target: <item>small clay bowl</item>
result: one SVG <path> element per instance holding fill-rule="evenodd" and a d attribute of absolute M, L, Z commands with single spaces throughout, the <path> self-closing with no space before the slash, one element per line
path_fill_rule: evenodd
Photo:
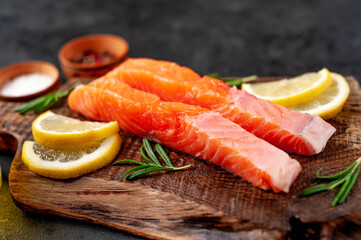
<path fill-rule="evenodd" d="M 58 56 L 62 70 L 67 79 L 74 78 L 96 78 L 102 76 L 128 58 L 129 46 L 126 40 L 118 36 L 106 34 L 97 34 L 95 35 L 88 35 L 74 39 L 64 44 L 59 51 Z M 107 62 L 94 64 L 80 63 L 76 61 L 82 58 L 87 51 L 100 52 L 108 52 L 114 57 Z"/>
<path fill-rule="evenodd" d="M 59 72 L 57 68 L 52 64 L 47 62 L 41 61 L 29 61 L 27 62 L 23 62 L 5 67 L 5 68 L 0 69 L 0 89 L 8 82 L 19 76 L 28 74 L 37 73 L 41 73 L 50 76 L 53 80 L 52 84 L 48 87 L 42 90 L 30 94 L 18 96 L 12 96 L 4 95 L 0 93 L 0 98 L 5 100 L 20 101 L 26 100 L 43 94 L 49 91 L 59 88 L 61 84 L 59 76 Z"/>

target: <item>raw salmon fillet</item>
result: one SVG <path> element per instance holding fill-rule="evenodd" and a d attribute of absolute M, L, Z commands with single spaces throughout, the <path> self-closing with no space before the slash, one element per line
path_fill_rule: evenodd
<path fill-rule="evenodd" d="M 246 130 L 274 145 L 282 150 L 303 155 L 312 155 L 321 152 L 324 148 L 328 140 L 335 131 L 335 128 L 317 116 L 297 112 L 273 103 L 258 98 L 246 92 L 235 87 L 231 88 L 221 80 L 215 79 L 207 76 L 201 77 L 196 73 L 187 67 L 182 67 L 177 64 L 172 62 L 149 59 L 129 59 L 106 75 L 109 77 L 114 77 L 128 84 L 132 87 L 158 95 L 162 100 L 167 101 L 181 102 L 200 106 L 219 113 L 224 117 L 239 125 Z"/>
<path fill-rule="evenodd" d="M 117 121 L 120 128 L 141 137 L 146 137 L 164 145 L 218 165 L 247 180 L 256 186 L 266 190 L 271 189 L 276 192 L 288 192 L 291 185 L 301 170 L 300 164 L 295 160 L 290 158 L 286 153 L 243 129 L 238 125 L 216 113 L 200 107 L 177 102 L 163 102 L 156 95 L 131 88 L 126 84 L 114 78 L 103 77 L 86 85 L 78 87 L 67 97 L 70 108 L 92 119 L 103 121 Z"/>

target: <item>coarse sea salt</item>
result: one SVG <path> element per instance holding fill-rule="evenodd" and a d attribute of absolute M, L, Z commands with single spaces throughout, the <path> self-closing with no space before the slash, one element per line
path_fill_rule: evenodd
<path fill-rule="evenodd" d="M 24 96 L 36 93 L 41 91 L 44 90 L 52 85 L 54 81 L 55 80 L 48 75 L 41 73 L 32 73 L 30 74 L 26 74 L 18 76 L 11 80 L 6 83 L 0 90 L 0 94 L 4 96 L 13 97 L 17 97 Z"/>

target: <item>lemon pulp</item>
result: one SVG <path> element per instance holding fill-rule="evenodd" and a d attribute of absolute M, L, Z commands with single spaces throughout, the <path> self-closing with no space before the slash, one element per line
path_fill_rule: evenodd
<path fill-rule="evenodd" d="M 54 149 L 40 145 L 39 143 L 32 141 L 25 141 L 22 153 L 22 158 L 25 164 L 29 169 L 38 174 L 47 177 L 61 179 L 74 178 L 96 170 L 110 163 L 116 157 L 121 145 L 121 140 L 118 133 L 107 138 L 100 142 L 96 142 L 92 143 L 87 147 L 73 151 L 64 149 L 62 150 Z"/>

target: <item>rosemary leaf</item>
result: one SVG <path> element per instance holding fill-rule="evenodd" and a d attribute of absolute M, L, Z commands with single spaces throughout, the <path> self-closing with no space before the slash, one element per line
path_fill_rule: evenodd
<path fill-rule="evenodd" d="M 169 170 L 179 171 L 177 170 L 183 170 L 191 167 L 193 165 L 190 164 L 185 166 L 179 167 L 175 167 Z"/>
<path fill-rule="evenodd" d="M 328 189 L 328 185 L 326 184 L 320 184 L 318 185 L 313 186 L 309 188 L 308 188 L 302 192 L 300 196 L 302 197 L 311 195 L 322 191 L 326 191 Z"/>
<path fill-rule="evenodd" d="M 147 153 L 149 156 L 153 161 L 156 165 L 161 166 L 161 165 L 156 156 L 152 148 L 148 139 L 144 138 L 143 139 L 143 144 Z"/>
<path fill-rule="evenodd" d="M 144 163 L 136 160 L 126 159 L 122 160 L 119 160 L 113 163 L 112 165 L 116 165 L 120 163 L 131 163 L 140 165 L 144 165 Z"/>
<path fill-rule="evenodd" d="M 244 82 L 240 79 L 235 79 L 233 80 L 224 82 L 231 87 L 233 86 L 240 87 L 243 83 Z"/>
<path fill-rule="evenodd" d="M 209 77 L 215 78 L 224 81 L 227 85 L 231 86 L 229 87 L 235 86 L 239 88 L 243 83 L 253 81 L 257 79 L 257 76 L 255 75 L 248 76 L 240 78 L 233 78 L 219 77 L 219 74 L 215 73 L 208 74 Z"/>
<path fill-rule="evenodd" d="M 143 157 L 144 161 L 145 162 L 151 164 L 152 164 L 152 163 L 146 155 L 144 151 L 144 145 L 142 145 L 140 149 L 142 157 Z"/>
<path fill-rule="evenodd" d="M 301 197 L 311 195 L 319 192 L 333 189 L 341 184 L 343 184 L 339 191 L 335 197 L 332 203 L 333 207 L 344 202 L 346 199 L 349 193 L 356 181 L 360 171 L 361 157 L 352 164 L 346 169 L 339 173 L 332 176 L 319 176 L 322 170 L 322 168 L 317 172 L 316 177 L 322 180 L 329 180 L 327 181 L 334 180 L 328 184 L 320 184 L 309 188 L 305 190 L 301 193 Z"/>
<path fill-rule="evenodd" d="M 20 113 L 21 114 L 22 114 L 26 113 L 27 109 L 32 108 L 38 104 L 39 104 L 44 101 L 45 97 L 40 97 L 42 98 L 39 98 L 33 101 L 26 104 L 20 106 L 14 109 L 14 111 L 16 111 Z"/>
<path fill-rule="evenodd" d="M 39 113 L 43 110 L 41 109 L 46 109 L 48 105 L 50 108 L 51 104 L 56 102 L 55 94 L 51 94 L 46 98 L 44 98 L 44 102 L 43 100 L 40 104 L 34 106 L 34 109 L 33 109 L 35 113 Z"/>
<path fill-rule="evenodd" d="M 126 159 L 116 161 L 111 165 L 116 165 L 122 163 L 129 163 L 139 165 L 128 170 L 122 174 L 121 178 L 125 178 L 128 180 L 132 180 L 137 178 L 142 175 L 153 172 L 165 170 L 172 171 L 177 171 L 186 169 L 192 166 L 188 165 L 180 167 L 174 167 L 169 158 L 167 154 L 159 143 L 154 146 L 156 150 L 167 165 L 168 166 L 162 166 L 156 156 L 149 141 L 145 137 L 143 140 L 143 144 L 140 149 L 144 162 L 136 160 Z M 153 161 L 153 162 L 146 156 L 146 152 Z"/>
<path fill-rule="evenodd" d="M 334 199 L 332 203 L 332 206 L 336 206 L 341 200 L 341 199 L 343 200 L 342 202 L 345 200 L 347 195 L 351 188 L 349 188 L 350 184 L 352 188 L 353 183 L 350 182 L 352 181 L 354 174 L 355 176 L 355 170 L 359 169 L 359 167 L 358 160 L 357 160 L 348 168 L 344 171 L 342 172 L 344 172 L 349 169 L 348 174 L 344 177 L 345 181 L 345 182 Z M 350 168 L 352 165 L 352 169 Z M 358 173 L 357 174 L 358 176 Z"/>
<path fill-rule="evenodd" d="M 24 114 L 30 111 L 34 111 L 34 113 L 40 113 L 48 109 L 52 106 L 62 98 L 68 95 L 75 87 L 70 88 L 72 89 L 66 90 L 60 90 L 58 91 L 36 99 L 25 104 L 15 108 L 14 110 L 15 112 L 19 112 L 20 114 Z"/>
<path fill-rule="evenodd" d="M 219 78 L 219 74 L 217 73 L 212 73 L 208 74 L 208 76 L 214 78 L 218 79 Z"/>
<path fill-rule="evenodd" d="M 316 177 L 319 179 L 328 180 L 332 180 L 347 176 L 348 175 L 351 170 L 352 172 L 352 170 L 357 163 L 356 161 L 346 169 L 343 171 L 337 174 L 330 176 L 319 176 L 319 175 L 322 171 L 323 168 L 319 168 L 321 169 L 317 172 Z"/>
<path fill-rule="evenodd" d="M 160 144 L 156 144 L 155 147 L 155 148 L 160 156 L 161 156 L 164 161 L 169 167 L 173 167 L 173 166 L 168 156 L 161 145 Z"/>
<path fill-rule="evenodd" d="M 350 178 L 349 184 L 347 186 L 345 190 L 345 191 L 341 197 L 338 202 L 338 204 L 342 204 L 346 199 L 351 189 L 355 183 L 359 174 L 360 170 L 360 165 L 359 167 L 358 165 L 356 170 Z"/>
<path fill-rule="evenodd" d="M 122 174 L 121 179 L 122 179 L 129 174 L 129 173 L 134 172 L 141 169 L 147 168 L 150 166 L 144 165 L 139 165 L 141 166 L 137 166 L 132 168 L 128 170 L 124 173 Z"/>
<path fill-rule="evenodd" d="M 333 189 L 339 185 L 344 182 L 344 179 L 337 179 L 328 184 L 321 184 L 308 188 L 301 193 L 301 197 L 312 195 L 316 193 Z"/>
<path fill-rule="evenodd" d="M 168 167 L 156 166 L 149 166 L 149 167 L 136 171 L 130 174 L 126 179 L 128 180 L 132 180 L 136 178 L 141 175 L 148 173 L 164 170 L 170 169 Z"/>
<path fill-rule="evenodd" d="M 332 203 L 332 206 L 336 206 L 341 197 L 343 197 L 343 195 L 345 192 L 345 191 L 347 188 L 350 182 L 351 178 L 348 178 L 342 186 L 334 199 Z"/>

